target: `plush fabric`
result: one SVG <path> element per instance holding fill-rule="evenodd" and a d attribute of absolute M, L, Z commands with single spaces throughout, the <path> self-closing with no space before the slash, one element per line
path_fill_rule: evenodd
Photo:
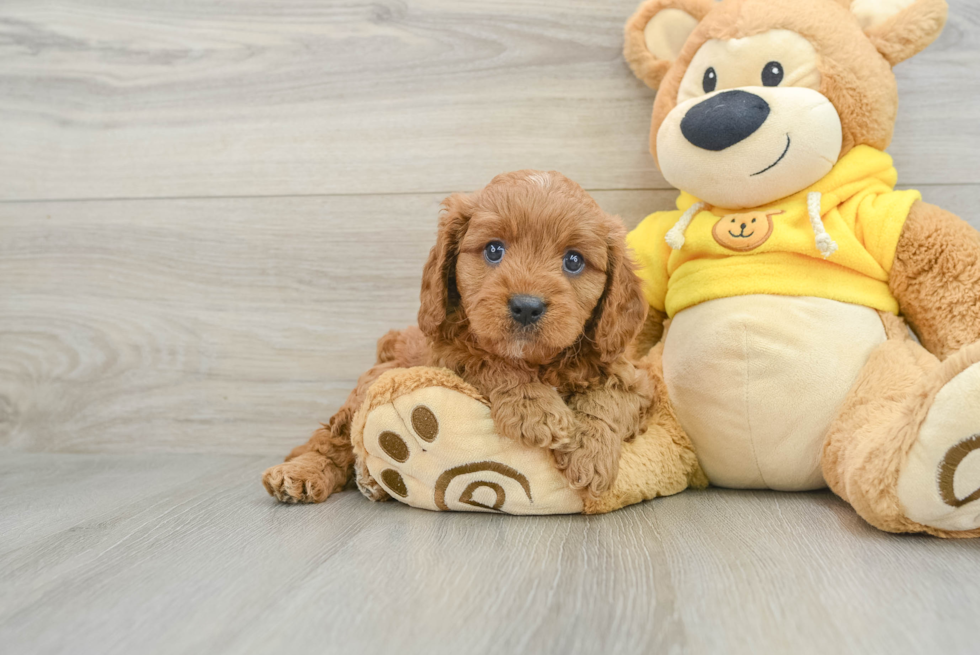
<path fill-rule="evenodd" d="M 893 66 L 917 54 L 930 44 L 939 36 L 946 22 L 948 8 L 945 0 L 917 0 L 911 3 L 906 0 L 855 0 L 854 4 L 860 7 L 867 6 L 870 10 L 859 17 L 869 39 L 889 64 Z"/>
<path fill-rule="evenodd" d="M 890 140 L 898 101 L 891 66 L 923 49 L 939 34 L 947 13 L 943 0 L 812 0 L 723 0 L 703 17 L 660 80 L 652 116 L 651 149 L 667 179 L 684 182 L 676 211 L 651 215 L 629 238 L 641 261 L 652 322 L 672 315 L 663 345 L 668 392 L 712 482 L 725 485 L 783 488 L 817 482 L 817 444 L 824 443 L 818 466 L 826 483 L 872 525 L 891 532 L 924 532 L 943 537 L 980 536 L 980 255 L 980 236 L 956 216 L 921 202 L 917 192 L 894 192 L 895 173 L 882 150 Z M 815 185 L 806 178 L 827 156 L 817 120 L 793 108 L 796 97 L 816 91 L 839 117 L 841 141 L 834 168 Z M 753 173 L 758 154 L 769 151 L 784 130 L 790 161 L 783 174 Z M 734 90 L 742 94 L 747 112 L 763 106 L 774 119 L 751 123 L 730 118 L 739 107 L 717 101 Z M 691 114 L 711 116 L 694 137 L 684 127 Z M 650 0 L 634 14 L 654 21 L 658 5 Z M 863 175 L 843 175 L 858 159 L 872 164 Z M 809 56 L 786 32 L 801 36 L 813 46 L 815 58 Z M 777 66 L 780 49 L 761 46 L 784 41 L 788 65 Z M 744 206 L 744 199 L 769 195 L 773 200 Z M 751 70 L 772 55 L 755 83 Z M 799 125 L 779 119 L 781 112 L 799 115 Z M 783 85 L 785 68 L 802 72 Z M 925 347 L 911 340 L 905 316 Z M 798 181 L 795 193 L 784 194 L 788 179 Z M 871 328 L 872 309 L 879 309 L 880 325 Z M 656 335 L 656 326 L 646 325 L 640 334 Z M 827 311 L 826 303 L 840 304 L 841 311 Z"/>
<path fill-rule="evenodd" d="M 648 430 L 623 446 L 619 474 L 612 488 L 598 498 L 572 490 L 556 468 L 551 452 L 502 437 L 495 431 L 488 403 L 473 387 L 445 369 L 418 367 L 385 372 L 370 388 L 352 426 L 352 441 L 357 461 L 357 483 L 366 497 L 373 500 L 395 499 L 417 508 L 439 511 L 468 511 L 522 514 L 603 513 L 647 499 L 677 493 L 690 486 L 701 487 L 707 485 L 689 441 L 678 426 L 669 403 L 658 404 L 651 416 Z M 655 383 L 662 391 L 663 381 L 656 353 L 644 365 L 651 370 Z"/>
<path fill-rule="evenodd" d="M 644 42 L 649 52 L 655 60 L 668 61 L 672 59 L 683 45 L 689 35 L 698 24 L 698 19 L 681 9 L 673 8 L 668 8 L 659 12 L 653 19 L 648 22 L 643 30 Z"/>
<path fill-rule="evenodd" d="M 648 42 L 656 37 L 658 31 L 663 33 L 669 29 L 682 30 L 669 38 L 669 44 L 675 48 L 680 44 L 682 48 L 691 32 L 686 29 L 692 24 L 678 13 L 691 17 L 697 23 L 713 8 L 714 0 L 657 0 L 644 3 L 626 24 L 624 49 L 627 61 L 638 78 L 655 90 L 679 53 L 671 48 L 657 49 L 659 57 L 650 51 Z M 646 29 L 651 20 L 666 11 L 668 19 L 657 21 L 656 28 Z"/>
<path fill-rule="evenodd" d="M 886 339 L 879 313 L 867 307 L 820 298 L 747 295 L 709 301 L 680 312 L 672 322 L 664 346 L 664 373 L 668 391 L 681 425 L 694 445 L 704 471 L 715 485 L 738 488 L 768 488 L 789 491 L 823 488 L 825 484 L 820 467 L 820 454 L 828 429 L 871 352 Z"/>
<path fill-rule="evenodd" d="M 677 180 L 681 190 L 676 211 L 653 213 L 629 237 L 639 258 L 649 312 L 632 311 L 628 365 L 650 378 L 646 427 L 635 421 L 622 435 L 618 472 L 609 489 L 591 497 L 560 475 L 562 452 L 535 449 L 512 420 L 499 435 L 495 415 L 512 400 L 498 392 L 487 399 L 448 371 L 430 368 L 395 369 L 400 347 L 389 338 L 379 345 L 379 361 L 351 397 L 363 400 L 352 421 L 350 454 L 362 493 L 374 500 L 393 498 L 426 509 L 526 513 L 598 513 L 708 484 L 794 490 L 828 486 L 873 526 L 891 532 L 920 532 L 947 538 L 980 537 L 980 235 L 957 217 L 923 202 L 916 191 L 894 191 L 896 173 L 884 149 L 892 137 L 898 97 L 891 66 L 921 50 L 938 36 L 947 15 L 944 0 L 647 0 L 626 23 L 624 54 L 637 77 L 658 91 L 651 118 L 650 149 L 668 180 Z M 291 460 L 265 473 L 269 492 L 288 502 L 322 500 L 341 483 L 339 463 L 322 444 L 344 436 L 334 422 L 323 438 L 293 452 Z M 596 396 L 575 409 L 611 427 L 621 411 Z M 626 252 L 613 258 L 626 265 Z"/>
<path fill-rule="evenodd" d="M 658 150 L 671 152 L 671 157 L 661 159 L 661 172 L 669 183 L 713 205 L 734 210 L 743 210 L 768 204 L 815 183 L 829 173 L 841 149 L 842 137 L 840 117 L 832 104 L 818 91 L 808 88 L 753 88 L 751 92 L 739 89 L 722 89 L 709 98 L 694 97 L 678 105 L 664 120 L 658 135 Z M 740 125 L 746 130 L 740 134 L 716 126 Z M 752 49 L 765 56 L 767 45 L 752 43 Z M 764 63 L 754 72 L 757 79 L 765 68 Z M 719 74 L 719 84 L 731 82 Z M 697 138 L 699 131 L 706 139 L 701 143 Z"/>
<path fill-rule="evenodd" d="M 925 532 L 936 536 L 958 538 L 980 536 L 976 504 L 957 507 L 942 503 L 932 504 L 930 517 L 942 523 L 954 516 L 968 515 L 956 531 L 921 523 L 908 516 L 909 506 L 901 501 L 899 481 L 904 476 L 904 487 L 922 494 L 922 502 L 939 489 L 940 467 L 908 467 L 910 451 L 914 449 L 937 461 L 942 461 L 951 450 L 955 450 L 961 436 L 955 433 L 942 434 L 944 444 L 931 442 L 929 432 L 922 433 L 923 424 L 929 416 L 955 416 L 956 408 L 972 404 L 977 390 L 958 385 L 946 386 L 967 370 L 968 382 L 974 380 L 980 356 L 980 345 L 975 344 L 943 362 L 910 339 L 901 320 L 885 314 L 883 319 L 891 322 L 889 339 L 872 353 L 828 434 L 822 461 L 824 476 L 832 490 L 851 504 L 861 517 L 880 529 L 891 532 Z M 959 475 L 952 473 L 962 498 L 980 487 L 980 471 L 964 468 Z M 971 435 L 980 432 L 980 424 L 965 428 Z M 937 394 L 945 390 L 944 403 L 936 405 Z M 913 511 L 921 501 L 912 501 Z M 919 518 L 928 520 L 923 511 Z"/>
<path fill-rule="evenodd" d="M 658 163 L 657 138 L 659 126 L 676 105 L 681 81 L 692 59 L 702 45 L 710 39 L 732 39 L 743 38 L 775 29 L 788 30 L 802 35 L 812 43 L 819 57 L 818 67 L 821 77 L 820 92 L 831 101 L 841 118 L 843 138 L 840 155 L 863 143 L 882 150 L 890 143 L 897 111 L 897 88 L 888 63 L 865 36 L 856 20 L 844 6 L 830 0 L 819 0 L 804 3 L 785 0 L 726 0 L 717 4 L 693 32 L 671 67 L 662 75 L 651 121 L 650 149 Z M 644 3 L 635 15 L 639 16 L 650 3 Z M 626 51 L 627 60 L 636 56 L 630 51 Z"/>
<path fill-rule="evenodd" d="M 675 250 L 667 243 L 666 235 L 699 199 L 683 192 L 677 200 L 678 210 L 651 214 L 627 238 L 639 261 L 645 296 L 652 307 L 672 316 L 689 307 L 712 299 L 759 293 L 828 298 L 897 313 L 899 306 L 889 289 L 888 280 L 904 221 L 913 203 L 921 197 L 917 191 L 894 191 L 896 172 L 888 155 L 863 145 L 851 151 L 822 180 L 782 200 L 746 212 L 714 207 L 697 212 L 684 232 L 683 246 Z M 819 251 L 808 207 L 808 199 L 812 193 L 820 193 L 820 216 L 827 231 L 839 248 L 827 259 Z M 735 249 L 732 243 L 719 241 L 717 225 L 723 234 L 764 232 L 771 219 L 771 236 L 751 249 Z"/>
<path fill-rule="evenodd" d="M 976 431 L 980 421 L 980 364 L 976 361 L 980 355 L 980 345 L 974 345 L 939 366 L 937 390 L 918 431 L 918 437 L 911 445 L 897 482 L 896 494 L 908 520 L 952 532 L 969 531 L 977 528 L 978 512 L 975 502 L 980 498 L 980 488 L 976 485 L 980 477 L 980 435 Z M 963 403 L 964 398 L 979 401 Z M 938 474 L 939 484 L 934 483 Z"/>
<path fill-rule="evenodd" d="M 579 513 L 583 508 L 583 496 L 572 490 L 557 468 L 550 450 L 531 447 L 500 437 L 495 430 L 488 402 L 472 387 L 446 369 L 413 368 L 392 370 L 381 376 L 369 390 L 364 404 L 354 420 L 352 441 L 358 460 L 358 482 L 367 497 L 377 500 L 393 497 L 415 507 L 432 510 L 496 511 L 515 514 L 546 514 Z M 378 494 L 377 486 L 381 487 L 387 495 Z"/>
<path fill-rule="evenodd" d="M 898 299 L 902 314 L 910 321 L 923 345 L 941 359 L 980 339 L 980 234 L 953 214 L 928 203 L 916 202 L 912 207 L 901 236 L 894 264 L 889 277 L 889 286 L 894 297 Z"/>

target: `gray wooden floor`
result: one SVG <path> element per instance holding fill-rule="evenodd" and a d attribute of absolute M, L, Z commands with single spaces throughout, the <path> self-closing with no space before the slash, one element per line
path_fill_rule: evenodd
<path fill-rule="evenodd" d="M 751 652 L 976 653 L 979 634 L 980 574 L 977 543 L 886 535 L 869 527 L 829 493 L 785 494 L 714 490 L 687 493 L 601 517 L 517 517 L 432 513 L 391 503 L 372 504 L 350 491 L 315 507 L 275 506 L 256 483 L 256 471 L 273 459 L 246 455 L 21 454 L 5 457 L 0 466 L 0 641 L 6 653 L 255 653 L 288 652 L 369 653 L 747 653 Z"/>
<path fill-rule="evenodd" d="M 448 192 L 478 188 L 500 171 L 531 167 L 563 170 L 631 225 L 674 199 L 646 151 L 652 93 L 632 78 L 620 56 L 622 25 L 637 0 L 231 0 L 4 0 L 0 5 L 0 653 L 238 653 L 293 649 L 331 652 L 724 653 L 789 652 L 976 653 L 980 645 L 980 544 L 878 534 L 830 494 L 692 492 L 602 517 L 518 518 L 438 514 L 367 502 L 351 491 L 313 508 L 276 506 L 259 485 L 259 474 L 330 415 L 374 355 L 374 341 L 385 329 L 414 322 L 422 261 L 433 240 L 438 203 Z M 954 0 L 946 32 L 927 52 L 897 68 L 902 104 L 892 148 L 902 183 L 980 227 L 980 1 Z"/>

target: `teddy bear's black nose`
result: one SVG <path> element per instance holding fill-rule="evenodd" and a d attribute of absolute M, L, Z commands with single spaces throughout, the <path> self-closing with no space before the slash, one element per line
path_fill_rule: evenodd
<path fill-rule="evenodd" d="M 770 108 L 767 102 L 757 95 L 741 90 L 730 90 L 716 95 L 693 106 L 682 120 L 680 125 L 682 133 L 689 142 L 700 148 L 712 151 L 720 151 L 738 143 L 757 131 L 766 120 L 770 112 Z"/>

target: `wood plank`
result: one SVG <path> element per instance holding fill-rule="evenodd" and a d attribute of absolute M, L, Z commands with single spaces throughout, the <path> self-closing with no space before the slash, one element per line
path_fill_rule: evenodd
<path fill-rule="evenodd" d="M 156 454 L 150 457 L 117 457 L 79 454 L 23 453 L 0 449 L 0 554 L 42 542 L 57 534 L 62 542 L 78 532 L 88 530 L 83 524 L 101 529 L 118 514 L 133 511 L 134 507 L 154 506 L 162 495 L 168 504 L 174 501 L 174 491 L 183 487 L 196 488 L 204 480 L 211 486 L 224 471 L 245 467 L 251 475 L 261 466 L 261 459 L 254 456 L 186 455 Z"/>
<path fill-rule="evenodd" d="M 646 149 L 653 93 L 633 79 L 621 57 L 622 27 L 637 1 L 575 2 L 560 0 L 478 2 L 455 0 L 308 2 L 301 0 L 154 2 L 146 0 L 98 0 L 61 3 L 7 0 L 0 11 L 0 199 L 37 199 L 442 192 L 476 188 L 497 172 L 522 168 L 559 169 L 593 189 L 666 188 Z M 906 184 L 980 183 L 980 130 L 973 107 L 980 91 L 980 11 L 971 3 L 953 3 L 947 32 L 928 51 L 898 68 L 902 106 L 892 150 Z"/>
<path fill-rule="evenodd" d="M 57 451 L 286 453 L 341 404 L 360 373 L 373 362 L 376 339 L 390 328 L 414 324 L 422 264 L 433 241 L 440 195 L 342 196 L 338 197 L 26 203 L 0 205 L 0 409 L 0 444 L 24 449 Z M 634 226 L 647 212 L 671 206 L 673 191 L 597 191 L 599 203 Z M 980 205 L 980 186 L 925 187 L 926 198 L 963 213 Z"/>
<path fill-rule="evenodd" d="M 750 653 L 768 652 L 973 653 L 976 646 L 975 608 L 980 601 L 980 543 L 882 534 L 862 522 L 845 504 L 829 494 L 724 491 L 688 492 L 604 516 L 517 517 L 431 513 L 391 503 L 373 505 L 351 490 L 316 506 L 277 506 L 257 483 L 264 461 L 252 457 L 175 456 L 161 461 L 159 456 L 13 455 L 13 466 L 40 488 L 51 487 L 85 510 L 74 524 L 52 514 L 45 499 L 0 476 L 0 499 L 15 494 L 25 517 L 18 546 L 9 549 L 10 531 L 0 533 L 0 643 L 13 653 L 215 653 L 320 652 L 399 653 Z M 123 502 L 104 493 L 137 470 L 155 492 Z M 66 472 L 79 483 L 74 491 L 59 480 Z M 196 473 L 180 472 L 179 460 Z"/>

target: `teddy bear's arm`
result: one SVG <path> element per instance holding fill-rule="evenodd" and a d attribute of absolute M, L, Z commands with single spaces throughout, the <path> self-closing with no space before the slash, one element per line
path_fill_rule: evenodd
<path fill-rule="evenodd" d="M 942 359 L 966 345 L 980 341 L 980 234 L 956 215 L 928 203 L 917 201 L 912 207 L 901 234 L 889 280 L 890 289 L 898 301 L 900 309 L 925 347 Z"/>

